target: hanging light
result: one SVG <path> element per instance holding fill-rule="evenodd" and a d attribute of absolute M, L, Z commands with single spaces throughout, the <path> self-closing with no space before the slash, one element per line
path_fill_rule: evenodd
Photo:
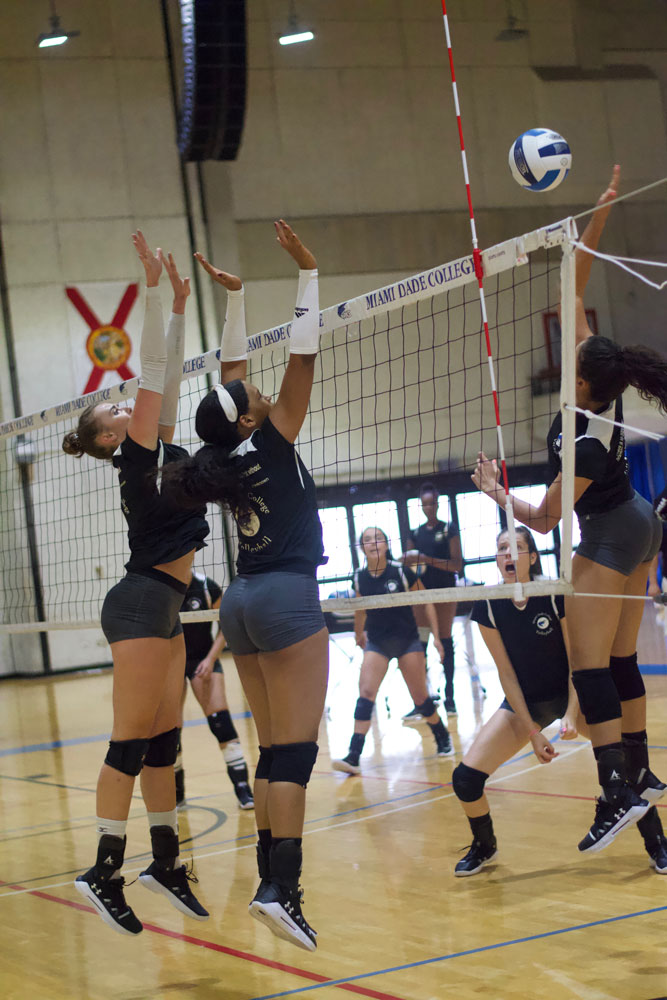
<path fill-rule="evenodd" d="M 295 7 L 294 0 L 290 0 L 288 23 L 286 31 L 278 40 L 280 45 L 289 45 L 313 40 L 315 36 L 313 32 L 309 30 L 302 30 L 299 24 Z"/>
<path fill-rule="evenodd" d="M 37 46 L 41 48 L 56 46 L 64 44 L 71 38 L 79 36 L 80 31 L 64 31 L 61 27 L 60 18 L 55 9 L 55 0 L 50 0 L 51 14 L 49 18 L 50 30 L 39 35 L 36 40 Z"/>

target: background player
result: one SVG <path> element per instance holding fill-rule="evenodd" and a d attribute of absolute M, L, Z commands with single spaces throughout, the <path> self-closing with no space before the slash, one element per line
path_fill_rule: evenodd
<path fill-rule="evenodd" d="M 248 778 L 248 770 L 239 738 L 230 713 L 226 695 L 224 676 L 219 656 L 225 646 L 224 634 L 219 630 L 214 640 L 211 622 L 182 623 L 186 650 L 185 678 L 179 725 L 178 755 L 175 766 L 176 794 L 177 807 L 185 803 L 185 776 L 182 759 L 182 746 L 183 708 L 186 696 L 188 679 L 207 720 L 210 730 L 220 746 L 239 806 L 243 810 L 254 809 L 254 801 Z M 222 591 L 216 582 L 205 575 L 193 571 L 181 610 L 186 612 L 219 609 Z"/>

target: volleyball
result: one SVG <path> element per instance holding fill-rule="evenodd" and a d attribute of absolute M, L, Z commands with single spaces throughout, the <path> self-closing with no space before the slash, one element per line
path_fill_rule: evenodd
<path fill-rule="evenodd" d="M 566 177 L 571 166 L 572 157 L 568 142 L 558 133 L 546 128 L 533 128 L 519 135 L 512 145 L 509 152 L 509 164 L 512 175 L 519 185 L 531 191 L 541 192 L 555 189 Z"/>

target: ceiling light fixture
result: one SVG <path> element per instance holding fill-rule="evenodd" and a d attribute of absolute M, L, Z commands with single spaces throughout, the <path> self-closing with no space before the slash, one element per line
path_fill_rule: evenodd
<path fill-rule="evenodd" d="M 290 0 L 288 23 L 285 34 L 281 35 L 278 40 L 280 44 L 284 46 L 313 40 L 315 36 L 313 32 L 309 30 L 301 30 L 298 20 L 294 3 L 294 0 Z"/>
<path fill-rule="evenodd" d="M 79 36 L 80 31 L 64 31 L 61 27 L 60 18 L 55 9 L 55 0 L 50 0 L 51 14 L 49 18 L 50 31 L 39 34 L 36 41 L 37 46 L 41 48 L 56 46 L 64 44 L 71 38 Z"/>

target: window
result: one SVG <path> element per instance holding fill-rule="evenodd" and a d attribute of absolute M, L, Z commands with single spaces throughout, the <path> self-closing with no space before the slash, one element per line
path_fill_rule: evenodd
<path fill-rule="evenodd" d="M 457 494 L 456 500 L 463 556 L 466 561 L 488 557 L 495 558 L 497 536 L 500 530 L 499 509 L 489 498 L 478 492 Z M 466 567 L 466 576 L 470 578 L 469 567 Z"/>

